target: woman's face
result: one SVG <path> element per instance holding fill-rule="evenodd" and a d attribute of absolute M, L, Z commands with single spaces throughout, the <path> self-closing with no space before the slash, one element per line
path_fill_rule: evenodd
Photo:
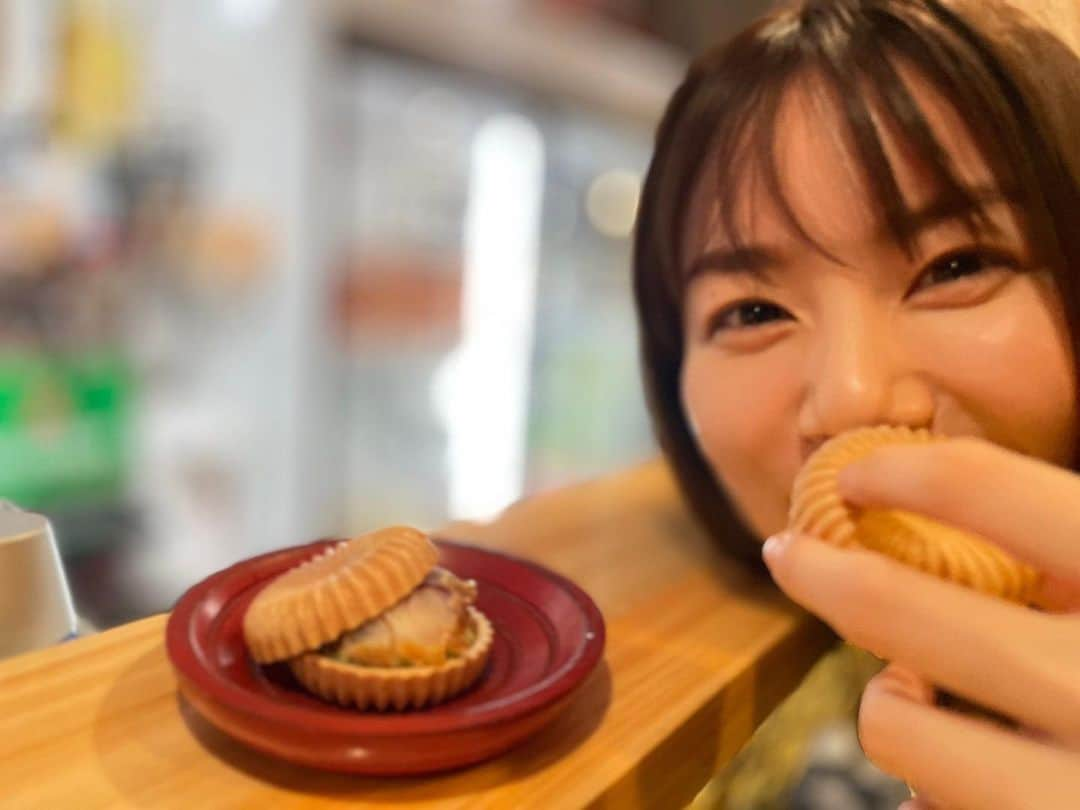
<path fill-rule="evenodd" d="M 702 190 L 692 206 L 685 254 L 695 270 L 685 299 L 685 356 L 680 387 L 684 407 L 705 458 L 752 530 L 762 538 L 786 526 L 791 484 L 802 463 L 821 442 L 847 429 L 876 424 L 919 426 L 940 434 L 979 437 L 1058 464 L 1070 464 L 1077 424 L 1075 368 L 1059 296 L 1046 268 L 1036 267 L 1012 205 L 998 196 L 994 179 L 956 112 L 926 84 L 909 75 L 908 84 L 954 164 L 958 177 L 987 200 L 984 209 L 991 226 L 974 234 L 936 198 L 934 186 L 896 140 L 881 134 L 905 203 L 920 225 L 910 259 L 878 220 L 831 107 L 803 88 L 789 91 L 778 118 L 776 156 L 785 198 L 824 253 L 798 236 L 752 175 L 741 187 L 736 220 L 748 251 L 735 255 L 724 239 L 714 201 Z"/>

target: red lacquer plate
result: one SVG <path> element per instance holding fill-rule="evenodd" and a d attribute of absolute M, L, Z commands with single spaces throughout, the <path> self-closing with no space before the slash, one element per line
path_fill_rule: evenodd
<path fill-rule="evenodd" d="M 274 757 L 325 770 L 384 775 L 429 773 L 476 763 L 506 751 L 551 721 L 602 658 L 605 636 L 602 615 L 587 594 L 570 581 L 538 565 L 495 552 L 439 539 L 440 565 L 478 583 L 478 608 L 490 618 L 496 633 L 487 669 L 469 690 L 443 704 L 424 710 L 382 713 L 356 711 L 333 706 L 301 690 L 285 665 L 259 666 L 249 658 L 242 634 L 242 616 L 256 593 L 279 573 L 309 558 L 336 541 L 322 541 L 254 557 L 211 576 L 188 590 L 177 603 L 166 625 L 166 647 L 184 697 L 210 723 L 237 740 Z"/>

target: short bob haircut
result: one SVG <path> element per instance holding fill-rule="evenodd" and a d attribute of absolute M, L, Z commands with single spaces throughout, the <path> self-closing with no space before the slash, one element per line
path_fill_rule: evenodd
<path fill-rule="evenodd" d="M 777 112 L 787 87 L 811 73 L 830 91 L 880 220 L 904 249 L 911 250 L 909 218 L 871 112 L 903 138 L 917 161 L 926 167 L 940 194 L 975 222 L 982 216 L 979 201 L 955 176 L 950 161 L 896 67 L 911 67 L 971 124 L 971 131 L 1001 190 L 1013 201 L 1026 236 L 1040 263 L 1051 270 L 1064 301 L 1074 356 L 1080 359 L 1080 288 L 1075 277 L 1080 268 L 1080 60 L 1060 40 L 999 0 L 969 0 L 972 17 L 938 0 L 806 0 L 768 15 L 724 45 L 706 52 L 693 63 L 662 117 L 639 208 L 632 269 L 644 387 L 657 438 L 692 511 L 726 552 L 760 571 L 760 546 L 715 478 L 694 439 L 680 400 L 680 377 L 683 359 L 683 309 L 689 257 L 683 255 L 689 209 L 705 177 L 714 184 L 720 224 L 734 247 L 741 243 L 734 222 L 739 182 L 754 169 L 796 233 L 809 240 L 782 194 L 774 153 Z"/>

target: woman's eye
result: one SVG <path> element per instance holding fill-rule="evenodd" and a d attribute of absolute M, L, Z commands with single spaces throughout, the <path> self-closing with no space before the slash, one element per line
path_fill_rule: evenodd
<path fill-rule="evenodd" d="M 752 300 L 737 303 L 723 309 L 710 319 L 708 326 L 708 334 L 712 335 L 719 332 L 731 330 L 746 329 L 782 320 L 791 320 L 792 316 L 783 308 L 770 302 L 762 300 Z"/>
<path fill-rule="evenodd" d="M 1017 270 L 1018 263 L 1014 258 L 1002 253 L 983 250 L 964 250 L 948 254 L 933 261 L 915 282 L 911 292 L 916 292 L 930 287 L 947 284 L 994 269 Z"/>

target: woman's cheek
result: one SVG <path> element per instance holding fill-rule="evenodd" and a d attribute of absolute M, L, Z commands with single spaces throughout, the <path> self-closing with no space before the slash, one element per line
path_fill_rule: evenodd
<path fill-rule="evenodd" d="M 785 525 L 791 475 L 791 459 L 798 446 L 796 431 L 798 376 L 791 346 L 777 345 L 758 353 L 726 355 L 717 347 L 708 346 L 692 350 L 685 360 L 682 381 L 683 406 L 701 451 L 715 475 L 751 528 L 763 537 Z"/>
<path fill-rule="evenodd" d="M 1056 463 L 1069 464 L 1077 430 L 1075 367 L 1068 335 L 1063 322 L 1033 278 L 1027 277 L 1016 280 L 1002 296 L 985 306 L 919 319 L 920 355 L 927 358 L 928 372 L 951 401 L 978 424 L 980 434 L 1000 445 Z M 948 422 L 955 415 L 947 412 L 939 414 L 939 426 L 950 433 Z"/>

